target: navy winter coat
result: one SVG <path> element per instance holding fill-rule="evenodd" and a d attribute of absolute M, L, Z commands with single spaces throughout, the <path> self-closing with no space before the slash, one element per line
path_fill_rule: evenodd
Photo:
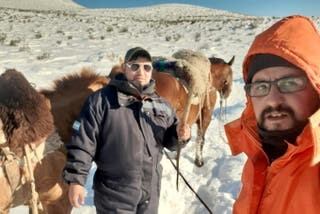
<path fill-rule="evenodd" d="M 73 125 L 74 132 L 71 142 L 66 145 L 68 153 L 66 166 L 64 170 L 64 179 L 70 183 L 77 183 L 84 185 L 91 166 L 91 162 L 96 161 L 97 169 L 94 179 L 95 205 L 98 213 L 157 213 L 160 190 L 160 185 L 162 170 L 160 163 L 163 146 L 173 151 L 178 143 L 176 130 L 177 120 L 175 113 L 168 103 L 154 92 L 154 80 L 146 88 L 139 90 L 123 78 L 110 81 L 109 85 L 89 97 L 84 106 L 79 117 Z"/>

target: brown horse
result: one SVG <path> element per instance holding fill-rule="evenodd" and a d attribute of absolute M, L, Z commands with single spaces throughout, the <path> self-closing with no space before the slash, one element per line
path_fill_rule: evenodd
<path fill-rule="evenodd" d="M 109 78 L 97 74 L 93 71 L 87 68 L 82 68 L 81 72 L 69 75 L 55 81 L 53 89 L 47 90 L 42 90 L 40 91 L 45 97 L 49 99 L 51 105 L 51 109 L 54 119 L 54 123 L 57 130 L 63 142 L 67 143 L 70 140 L 72 128 L 72 124 L 76 118 L 79 114 L 82 106 L 85 101 L 90 94 L 106 85 L 109 81 Z"/>
<path fill-rule="evenodd" d="M 210 74 L 211 72 L 211 80 L 208 93 L 201 101 L 200 104 L 192 105 L 191 106 L 186 123 L 190 125 L 196 123 L 198 128 L 197 131 L 196 147 L 195 164 L 200 167 L 204 165 L 202 152 L 204 144 L 204 139 L 206 131 L 212 119 L 212 114 L 216 101 L 218 92 L 221 100 L 225 100 L 231 92 L 232 82 L 232 71 L 231 67 L 234 61 L 234 56 L 229 62 L 225 62 L 223 59 L 213 57 L 209 58 L 211 65 Z M 186 107 L 185 105 L 188 98 L 188 92 L 185 86 L 185 82 L 181 81 L 169 74 L 169 72 L 159 72 L 154 69 L 153 75 L 153 79 L 155 79 L 156 85 L 156 92 L 161 96 L 168 100 L 170 104 L 174 107 L 179 118 L 181 119 Z M 123 72 L 122 66 L 116 65 L 112 69 L 108 77 L 113 77 L 118 73 Z"/>
<path fill-rule="evenodd" d="M 21 73 L 14 70 L 8 70 L 0 76 L 0 187 L 1 191 L 0 198 L 0 213 L 8 213 L 10 207 L 26 204 L 30 206 L 32 213 L 42 212 L 52 214 L 58 213 L 67 214 L 71 212 L 71 205 L 68 200 L 67 193 L 67 186 L 63 181 L 61 175 L 66 159 L 64 153 L 60 151 L 61 142 L 53 132 L 54 129 L 53 118 L 46 98 L 34 89 Z"/>
<path fill-rule="evenodd" d="M 200 102 L 201 103 L 191 106 L 186 123 L 190 125 L 197 123 L 196 153 L 195 156 L 195 164 L 199 167 L 203 166 L 203 150 L 205 133 L 212 119 L 212 115 L 217 97 L 217 90 L 220 95 L 220 99 L 226 99 L 229 95 L 231 91 L 232 81 L 232 72 L 231 65 L 233 64 L 234 56 L 227 64 L 223 59 L 213 58 L 209 58 L 211 65 L 211 76 L 212 76 L 208 93 Z M 167 73 L 158 72 L 154 72 L 153 77 L 156 81 L 156 90 L 159 95 L 167 99 L 175 109 L 179 118 L 182 118 L 185 109 L 185 105 L 188 97 L 188 93 L 182 82 Z"/>

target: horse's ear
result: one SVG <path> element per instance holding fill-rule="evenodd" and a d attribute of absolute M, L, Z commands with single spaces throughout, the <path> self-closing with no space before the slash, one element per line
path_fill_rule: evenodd
<path fill-rule="evenodd" d="M 235 57 L 234 55 L 229 62 L 227 64 L 230 66 L 233 64 Z"/>

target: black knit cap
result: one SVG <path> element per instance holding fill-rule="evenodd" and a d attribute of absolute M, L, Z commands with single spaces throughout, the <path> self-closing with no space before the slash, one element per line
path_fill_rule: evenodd
<path fill-rule="evenodd" d="M 253 56 L 252 57 L 248 69 L 248 74 L 247 83 L 251 83 L 252 80 L 254 75 L 261 70 L 266 68 L 280 66 L 287 67 L 291 67 L 298 68 L 298 67 L 284 59 L 284 58 L 271 54 L 257 54 Z"/>
<path fill-rule="evenodd" d="M 128 50 L 125 56 L 125 62 L 131 61 L 137 59 L 139 57 L 143 57 L 149 60 L 149 61 L 153 61 L 151 60 L 151 56 L 149 52 L 144 49 L 140 47 L 134 47 L 136 48 L 132 48 Z"/>

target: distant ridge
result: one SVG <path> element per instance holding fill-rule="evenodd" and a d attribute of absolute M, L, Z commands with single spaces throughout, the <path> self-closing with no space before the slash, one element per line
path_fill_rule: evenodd
<path fill-rule="evenodd" d="M 10 8 L 14 9 L 33 10 L 75 10 L 83 8 L 85 8 L 75 3 L 71 0 L 0 0 L 0 8 Z"/>
<path fill-rule="evenodd" d="M 252 16 L 247 14 L 235 12 L 233 12 L 226 10 L 212 8 L 204 6 L 188 4 L 178 3 L 166 3 L 162 4 L 157 4 L 149 6 L 150 7 L 164 8 L 163 9 L 167 8 L 167 9 L 171 7 L 178 7 L 188 9 L 194 9 L 200 11 L 215 11 L 216 13 L 227 14 L 225 13 L 229 14 L 245 16 L 252 17 Z"/>
<path fill-rule="evenodd" d="M 106 8 L 92 9 L 88 9 L 88 11 L 105 11 L 106 15 L 113 16 L 119 16 L 119 11 L 121 11 L 121 16 L 126 17 L 140 17 L 145 19 L 146 17 L 151 18 L 167 20 L 176 20 L 180 18 L 187 17 L 205 17 L 209 18 L 213 16 L 239 17 L 251 17 L 246 15 L 238 13 L 231 12 L 224 10 L 217 9 L 200 6 L 196 5 L 187 4 L 169 3 L 164 4 L 159 4 L 147 6 L 143 6 L 126 8 Z"/>

